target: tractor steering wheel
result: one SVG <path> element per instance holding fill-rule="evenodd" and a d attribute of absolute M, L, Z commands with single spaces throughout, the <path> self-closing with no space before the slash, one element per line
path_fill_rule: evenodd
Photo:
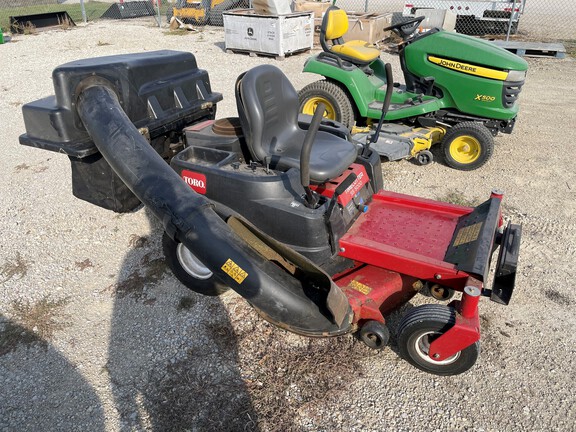
<path fill-rule="evenodd" d="M 399 36 L 405 41 L 411 36 L 425 18 L 425 16 L 421 16 L 412 18 L 392 25 L 383 29 L 385 31 L 391 30 Z"/>

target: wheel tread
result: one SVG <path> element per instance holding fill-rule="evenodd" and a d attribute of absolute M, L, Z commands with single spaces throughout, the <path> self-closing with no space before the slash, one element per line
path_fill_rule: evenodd
<path fill-rule="evenodd" d="M 300 111 L 305 100 L 313 96 L 321 96 L 327 99 L 332 99 L 334 103 L 334 107 L 338 118 L 334 119 L 343 124 L 349 129 L 354 125 L 355 119 L 355 112 L 349 96 L 346 89 L 340 84 L 336 82 L 325 80 L 319 80 L 307 85 L 298 92 L 300 108 Z"/>

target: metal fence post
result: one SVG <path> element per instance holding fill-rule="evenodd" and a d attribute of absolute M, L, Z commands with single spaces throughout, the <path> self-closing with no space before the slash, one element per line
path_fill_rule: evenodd
<path fill-rule="evenodd" d="M 160 8 L 161 6 L 161 0 L 157 0 L 156 3 L 156 7 L 158 15 L 157 16 L 157 21 L 158 27 L 161 27 L 161 23 L 162 21 Z"/>
<path fill-rule="evenodd" d="M 83 22 L 86 24 L 87 22 L 87 17 L 84 2 L 84 0 L 80 0 L 81 11 L 82 15 Z"/>
<path fill-rule="evenodd" d="M 506 41 L 508 41 L 510 36 L 512 26 L 516 8 L 516 1 L 518 0 L 514 0 L 512 6 L 509 23 L 508 22 L 508 27 L 506 37 Z"/>

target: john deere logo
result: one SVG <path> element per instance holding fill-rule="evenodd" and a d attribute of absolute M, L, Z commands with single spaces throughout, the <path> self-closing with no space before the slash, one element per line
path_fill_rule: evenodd
<path fill-rule="evenodd" d="M 250 26 L 247 30 L 247 34 L 248 36 L 252 36 L 254 35 L 254 31 L 252 27 L 251 29 Z"/>

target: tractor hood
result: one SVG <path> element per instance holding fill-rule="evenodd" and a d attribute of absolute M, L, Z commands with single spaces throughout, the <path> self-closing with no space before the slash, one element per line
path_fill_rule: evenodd
<path fill-rule="evenodd" d="M 422 37 L 416 40 L 406 47 L 406 54 L 419 52 L 428 56 L 433 56 L 491 68 L 499 70 L 511 71 L 509 70 L 525 71 L 529 68 L 526 61 L 520 57 L 488 41 L 465 35 L 444 31 L 439 31 Z"/>

